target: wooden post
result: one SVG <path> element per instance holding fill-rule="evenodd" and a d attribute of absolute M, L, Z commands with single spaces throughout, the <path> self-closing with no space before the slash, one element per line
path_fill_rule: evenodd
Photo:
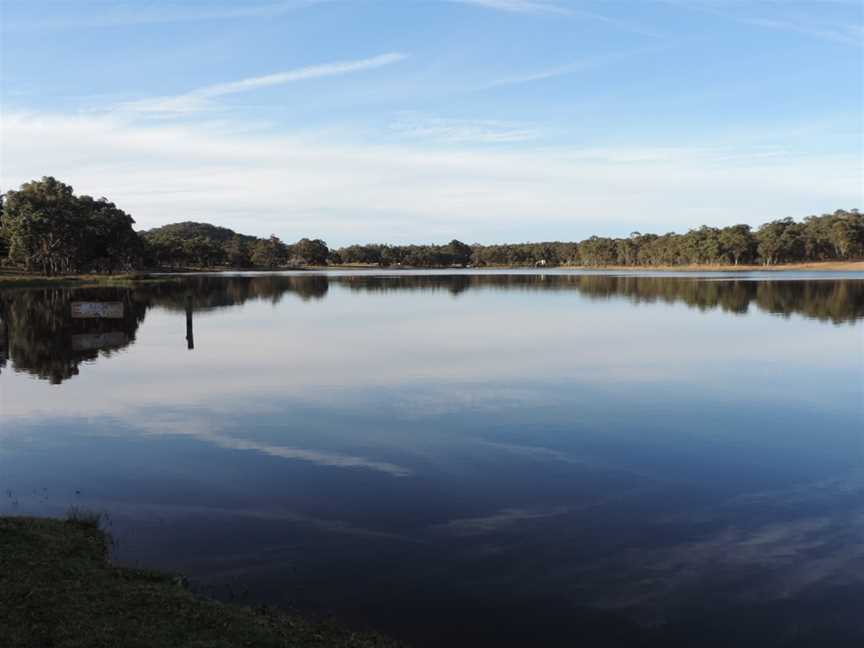
<path fill-rule="evenodd" d="M 187 350 L 194 350 L 193 322 L 192 317 L 192 297 L 190 293 L 186 297 L 186 330 Z"/>

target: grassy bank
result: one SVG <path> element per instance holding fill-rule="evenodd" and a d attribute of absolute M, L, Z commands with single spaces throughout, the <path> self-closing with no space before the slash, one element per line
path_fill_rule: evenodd
<path fill-rule="evenodd" d="M 146 273 L 125 273 L 109 275 L 81 275 L 47 276 L 5 269 L 0 271 L 0 288 L 62 287 L 87 287 L 105 285 L 125 285 L 147 281 L 164 281 L 165 277 L 160 277 Z"/>
<path fill-rule="evenodd" d="M 93 648 L 138 647 L 230 648 L 243 646 L 293 648 L 347 648 L 396 647 L 397 643 L 377 635 L 355 633 L 327 624 L 314 624 L 298 616 L 270 609 L 252 608 L 200 599 L 185 588 L 180 578 L 152 571 L 113 567 L 108 560 L 109 541 L 94 519 L 59 520 L 0 516 L 0 644 L 5 648 Z"/>
<path fill-rule="evenodd" d="M 147 281 L 152 282 L 162 282 L 173 279 L 174 275 L 205 273 L 238 272 L 249 271 L 266 272 L 299 271 L 313 269 L 319 270 L 327 268 L 240 268 L 221 267 L 211 268 L 160 269 L 147 272 L 133 272 L 113 274 L 90 274 L 47 276 L 8 268 L 0 269 L 0 289 L 4 288 L 59 287 L 90 287 L 104 285 L 128 285 Z"/>
<path fill-rule="evenodd" d="M 760 265 L 726 265 L 720 264 L 700 265 L 696 264 L 672 266 L 621 266 L 617 265 L 599 266 L 559 266 L 560 268 L 577 270 L 638 271 L 653 271 L 738 272 L 766 271 L 771 272 L 796 271 L 831 271 L 864 272 L 864 261 L 819 262 L 783 264 L 770 266 Z M 49 277 L 6 269 L 0 271 L 0 288 L 19 287 L 23 288 L 53 286 L 62 287 L 87 287 L 103 285 L 125 285 L 146 281 L 166 281 L 170 277 L 145 273 L 129 273 L 110 275 L 88 275 L 54 276 Z M 320 271 L 333 270 L 384 270 L 393 271 L 404 270 L 449 269 L 453 268 L 430 268 L 403 266 L 384 267 L 367 264 L 341 264 L 329 266 L 309 266 L 302 268 L 275 268 L 267 270 L 255 269 L 265 272 L 308 270 Z M 171 270 L 172 273 L 244 271 L 250 269 L 213 268 L 215 269 L 201 269 Z M 485 266 L 477 269 L 530 269 L 534 266 Z"/>

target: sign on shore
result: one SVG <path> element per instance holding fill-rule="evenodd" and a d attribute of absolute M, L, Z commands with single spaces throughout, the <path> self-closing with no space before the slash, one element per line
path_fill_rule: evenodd
<path fill-rule="evenodd" d="M 72 318 L 102 318 L 119 319 L 123 318 L 124 310 L 124 306 L 122 302 L 72 302 Z"/>

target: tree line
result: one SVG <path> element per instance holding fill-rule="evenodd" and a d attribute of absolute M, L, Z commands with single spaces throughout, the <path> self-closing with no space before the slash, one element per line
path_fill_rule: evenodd
<path fill-rule="evenodd" d="M 229 229 L 203 223 L 182 222 L 140 232 L 133 229 L 134 218 L 105 198 L 95 199 L 86 195 L 76 196 L 72 187 L 50 176 L 26 183 L 17 190 L 6 192 L 0 199 L 0 257 L 13 266 L 50 276 L 64 274 L 101 273 L 147 269 L 279 268 L 326 264 L 331 252 L 324 241 L 304 238 L 293 244 L 286 244 L 277 237 L 261 238 L 239 234 Z"/>
<path fill-rule="evenodd" d="M 630 266 L 735 265 L 748 264 L 775 265 L 784 263 L 852 260 L 864 257 L 864 215 L 855 209 L 817 216 L 809 216 L 800 222 L 787 218 L 771 221 L 754 230 L 749 225 L 739 224 L 721 228 L 704 226 L 679 234 L 675 233 L 657 234 L 634 232 L 629 237 L 619 238 L 593 236 L 578 242 L 550 242 L 469 246 L 454 240 L 449 245 L 399 246 L 376 244 L 351 246 L 337 250 L 331 256 L 339 262 L 388 266 L 437 267 L 457 265 L 488 266 Z"/>
<path fill-rule="evenodd" d="M 319 239 L 303 238 L 293 244 L 286 244 L 277 237 L 261 238 L 236 233 L 232 230 L 204 223 L 181 222 L 141 232 L 145 250 L 145 262 L 148 267 L 171 268 L 205 268 L 226 267 L 244 269 L 265 268 L 301 267 L 309 265 L 326 265 L 330 252 L 326 243 Z"/>
<path fill-rule="evenodd" d="M 776 264 L 799 262 L 838 261 L 864 258 L 864 215 L 855 209 L 810 216 L 800 221 L 788 217 L 766 223 L 755 230 L 745 223 L 723 227 L 702 226 L 683 233 L 654 234 L 637 232 L 618 238 L 594 236 L 578 242 L 548 242 L 489 245 L 467 244 L 455 239 L 444 245 L 403 245 L 369 244 L 330 249 L 323 240 L 304 238 L 290 245 L 276 237 L 258 238 L 206 223 L 182 222 L 136 233 L 132 217 L 107 199 L 75 195 L 71 186 L 49 177 L 27 183 L 0 197 L 0 255 L 15 266 L 49 275 L 151 269 L 229 268 L 264 269 L 350 264 L 390 267 L 579 266 L 645 266 Z"/>

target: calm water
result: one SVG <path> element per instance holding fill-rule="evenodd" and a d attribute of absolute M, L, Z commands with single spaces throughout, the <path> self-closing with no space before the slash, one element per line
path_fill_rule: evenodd
<path fill-rule="evenodd" d="M 196 276 L 127 288 L 8 290 L 0 293 L 4 365 L 0 371 L 0 514 L 62 515 L 71 505 L 108 512 L 120 562 L 182 571 L 204 590 L 219 597 L 287 605 L 372 626 L 421 646 L 620 645 L 860 646 L 864 635 L 864 282 L 860 274 L 620 275 L 577 273 L 397 273 Z M 121 320 L 72 320 L 71 301 L 123 301 Z"/>

